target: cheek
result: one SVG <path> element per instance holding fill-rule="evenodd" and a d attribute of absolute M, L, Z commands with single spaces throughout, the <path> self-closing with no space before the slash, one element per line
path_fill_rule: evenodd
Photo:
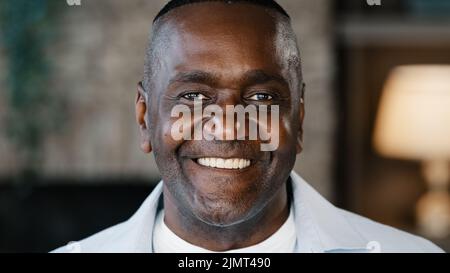
<path fill-rule="evenodd" d="M 279 149 L 282 150 L 287 150 L 295 148 L 296 140 L 296 134 L 295 132 L 297 127 L 295 123 L 293 122 L 295 122 L 290 115 L 284 115 L 280 117 L 278 132 L 279 144 Z"/>
<path fill-rule="evenodd" d="M 161 116 L 161 114 L 158 118 L 158 125 L 154 131 L 154 137 L 156 141 L 156 145 L 161 147 L 156 147 L 154 148 L 163 150 L 167 153 L 174 153 L 179 146 L 183 143 L 183 139 L 177 139 L 173 137 L 172 133 L 172 129 L 177 119 L 178 118 L 173 118 L 168 115 Z"/>
<path fill-rule="evenodd" d="M 283 117 L 280 123 L 280 131 L 283 131 L 283 135 L 286 136 L 288 135 L 291 136 L 293 135 L 293 123 L 291 119 L 284 117 Z M 281 135 L 281 132 L 280 133 Z"/>
<path fill-rule="evenodd" d="M 278 147 L 273 153 L 273 159 L 272 166 L 276 169 L 277 175 L 281 175 L 283 173 L 287 173 L 291 171 L 295 162 L 297 154 L 297 137 L 296 130 L 297 126 L 293 122 L 293 120 L 287 115 L 280 118 L 278 134 Z"/>
<path fill-rule="evenodd" d="M 175 180 L 179 175 L 181 168 L 178 161 L 177 154 L 178 147 L 182 144 L 182 141 L 176 141 L 171 137 L 171 133 L 172 121 L 169 116 L 159 116 L 157 121 L 154 126 L 151 135 L 151 141 L 154 155 L 156 163 L 161 174 L 164 180 Z"/>

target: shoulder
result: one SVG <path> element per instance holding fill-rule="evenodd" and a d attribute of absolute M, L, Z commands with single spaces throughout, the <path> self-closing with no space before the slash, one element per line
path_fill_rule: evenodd
<path fill-rule="evenodd" d="M 305 211 L 309 214 L 298 214 L 299 218 L 297 225 L 305 227 L 304 221 L 312 223 L 315 228 L 315 232 L 310 235 L 317 234 L 318 241 L 324 246 L 325 251 L 354 250 L 360 250 L 369 248 L 375 252 L 442 252 L 444 251 L 431 242 L 423 238 L 377 222 L 351 212 L 338 208 L 323 197 L 301 177 L 294 172 L 291 174 L 293 189 L 293 196 L 297 205 L 298 211 Z"/>
<path fill-rule="evenodd" d="M 345 210 L 337 208 L 338 213 L 347 219 L 354 231 L 367 240 L 371 242 L 375 242 L 380 248 L 381 252 L 411 252 L 440 253 L 444 252 L 443 250 L 428 240 L 423 238 L 406 232 L 374 221 L 367 218 Z"/>
<path fill-rule="evenodd" d="M 124 230 L 127 222 L 124 222 L 108 228 L 92 235 L 82 240 L 78 241 L 73 241 L 50 252 L 53 253 L 94 253 L 117 252 L 121 252 L 125 250 L 127 245 L 123 243 L 120 239 L 124 234 Z"/>

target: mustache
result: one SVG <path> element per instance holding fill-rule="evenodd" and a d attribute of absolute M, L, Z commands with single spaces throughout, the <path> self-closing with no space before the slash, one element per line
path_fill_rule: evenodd
<path fill-rule="evenodd" d="M 178 153 L 180 157 L 194 158 L 207 157 L 237 158 L 243 158 L 255 160 L 263 159 L 271 153 L 261 151 L 260 146 L 261 141 L 257 140 L 213 140 L 209 141 L 205 140 L 192 140 L 190 141 L 185 141 L 179 148 Z"/>

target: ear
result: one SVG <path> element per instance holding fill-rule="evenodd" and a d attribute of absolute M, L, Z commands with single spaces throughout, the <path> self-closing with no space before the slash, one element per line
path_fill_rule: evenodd
<path fill-rule="evenodd" d="M 305 111 L 304 104 L 304 98 L 305 90 L 306 86 L 305 83 L 302 83 L 302 88 L 300 96 L 299 105 L 299 125 L 300 123 L 299 129 L 297 133 L 297 137 L 296 150 L 297 154 L 300 154 L 302 152 L 303 148 L 303 123 Z"/>
<path fill-rule="evenodd" d="M 150 153 L 152 150 L 149 134 L 148 128 L 145 117 L 147 113 L 147 105 L 145 97 L 146 95 L 143 87 L 140 81 L 137 86 L 137 90 L 135 102 L 136 120 L 138 124 L 140 133 L 140 146 L 141 150 L 145 153 Z"/>

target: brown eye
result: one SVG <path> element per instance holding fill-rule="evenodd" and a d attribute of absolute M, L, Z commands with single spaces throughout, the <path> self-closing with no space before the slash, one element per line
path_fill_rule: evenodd
<path fill-rule="evenodd" d="M 273 99 L 273 97 L 271 95 L 263 93 L 258 93 L 248 98 L 251 100 L 258 101 L 268 101 Z"/>
<path fill-rule="evenodd" d="M 191 93 L 187 93 L 183 95 L 182 96 L 182 97 L 188 100 L 193 100 L 191 101 L 198 100 L 203 100 L 201 101 L 208 99 L 206 96 L 198 92 L 189 92 Z"/>

